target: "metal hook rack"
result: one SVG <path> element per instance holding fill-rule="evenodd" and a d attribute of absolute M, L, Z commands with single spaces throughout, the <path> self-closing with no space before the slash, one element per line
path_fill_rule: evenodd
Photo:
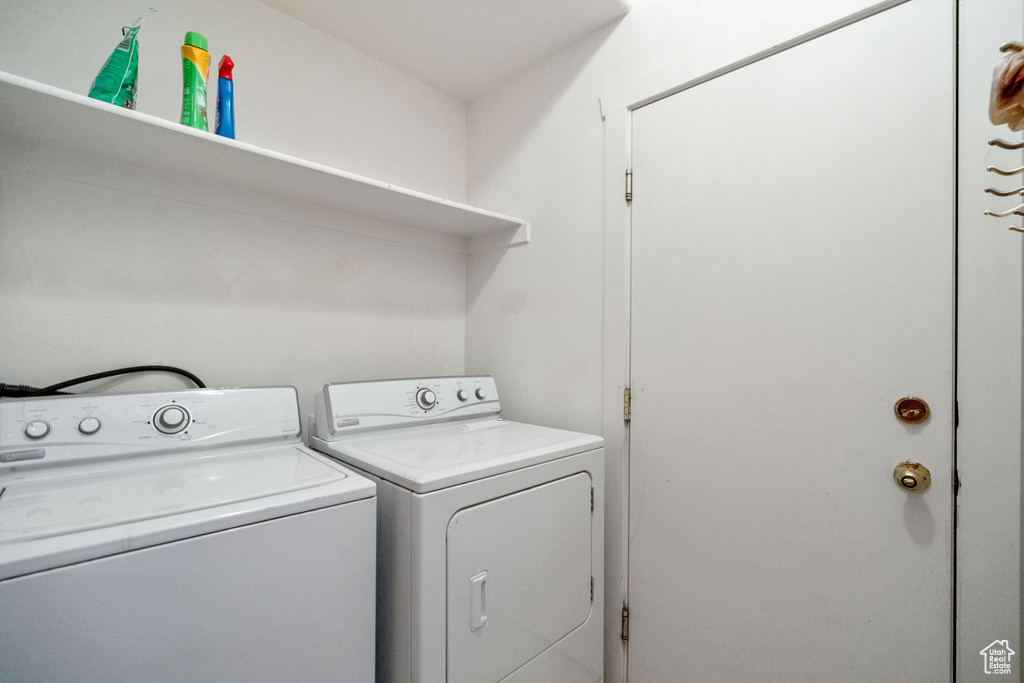
<path fill-rule="evenodd" d="M 984 190 L 985 192 L 999 197 L 1024 196 L 1024 185 L 1010 190 L 1000 190 L 994 187 L 989 187 Z M 986 210 L 983 215 L 1000 218 L 1011 216 L 1024 216 L 1024 203 L 1011 209 L 1000 212 Z M 1014 143 L 999 139 L 989 140 L 989 145 L 1009 150 L 1015 150 L 1024 149 L 1024 142 Z M 1009 176 L 1024 173 L 1024 166 L 1014 169 L 1004 169 L 994 166 L 988 166 L 987 171 L 1003 176 Z M 1024 228 L 1013 226 L 1008 226 L 1008 230 L 1024 233 Z"/>
<path fill-rule="evenodd" d="M 984 215 L 1000 218 L 1011 216 L 1024 216 L 1024 203 L 1011 209 L 1000 212 L 985 210 Z M 985 188 L 985 192 L 999 197 L 1024 196 L 1024 185 L 1015 189 L 1003 191 L 993 187 Z M 1007 150 L 1019 150 L 1024 149 L 1024 141 L 1018 142 L 1011 142 L 1000 139 L 991 139 L 987 144 Z M 1004 169 L 990 164 L 985 170 L 1003 176 L 1010 176 L 1024 173 L 1024 166 L 1013 169 Z M 1002 45 L 999 49 L 1001 53 L 1014 52 L 1024 52 L 1024 43 L 1016 42 L 1009 42 Z M 1024 228 L 1009 225 L 1008 230 L 1024 233 Z"/>

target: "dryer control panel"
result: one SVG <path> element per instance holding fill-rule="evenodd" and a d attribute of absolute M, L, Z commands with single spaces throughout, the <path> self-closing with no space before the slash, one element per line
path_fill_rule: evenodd
<path fill-rule="evenodd" d="M 207 389 L 120 395 L 86 394 L 5 400 L 0 403 L 0 470 L 114 458 L 127 455 L 298 438 L 299 431 L 298 403 L 295 389 L 291 387 L 214 390 Z"/>
<path fill-rule="evenodd" d="M 315 396 L 316 412 L 315 435 L 323 439 L 332 439 L 344 434 L 376 429 L 498 415 L 500 408 L 495 382 L 491 376 L 458 376 L 328 384 Z"/>

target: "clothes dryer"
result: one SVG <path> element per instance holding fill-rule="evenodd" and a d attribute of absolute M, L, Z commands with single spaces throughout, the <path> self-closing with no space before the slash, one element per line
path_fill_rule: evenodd
<path fill-rule="evenodd" d="M 378 485 L 378 583 L 377 680 L 382 682 L 475 683 L 546 681 L 566 683 L 602 681 L 604 449 L 601 437 L 504 420 L 492 377 L 443 377 L 325 385 L 315 398 L 316 413 L 311 445 L 362 473 Z"/>
<path fill-rule="evenodd" d="M 128 395 L 84 395 L 0 401 L 0 682 L 66 681 L 108 683 L 112 681 L 354 681 L 370 683 L 374 676 L 375 488 L 372 482 L 301 445 L 295 389 L 196 390 Z"/>

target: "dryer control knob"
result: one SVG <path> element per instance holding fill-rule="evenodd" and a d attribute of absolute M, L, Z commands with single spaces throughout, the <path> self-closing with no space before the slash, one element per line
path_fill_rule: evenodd
<path fill-rule="evenodd" d="M 458 400 L 464 402 L 468 400 L 469 396 L 469 392 L 465 389 L 461 389 L 457 391 L 457 396 Z"/>
<path fill-rule="evenodd" d="M 417 391 L 416 398 L 416 402 L 422 409 L 427 410 L 433 408 L 436 404 L 436 394 L 431 390 L 426 388 L 422 388 Z"/>
<path fill-rule="evenodd" d="M 484 400 L 486 397 L 486 393 L 484 389 L 482 388 L 478 388 L 475 393 L 476 397 L 480 400 Z"/>
<path fill-rule="evenodd" d="M 157 429 L 162 432 L 168 434 L 172 434 L 180 432 L 188 426 L 190 416 L 184 408 L 174 405 L 168 405 L 159 409 L 154 417 L 154 423 Z"/>

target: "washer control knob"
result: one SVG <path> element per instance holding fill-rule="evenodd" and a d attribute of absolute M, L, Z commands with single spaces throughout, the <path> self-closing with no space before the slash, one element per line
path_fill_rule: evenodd
<path fill-rule="evenodd" d="M 486 393 L 484 389 L 482 388 L 478 388 L 475 392 L 476 397 L 480 400 L 484 400 L 486 397 Z"/>
<path fill-rule="evenodd" d="M 459 389 L 457 392 L 457 396 L 458 400 L 464 402 L 468 400 L 469 396 L 469 392 L 465 389 Z"/>
<path fill-rule="evenodd" d="M 40 420 L 35 420 L 26 425 L 24 432 L 25 436 L 33 440 L 41 439 L 48 435 L 50 431 L 50 427 L 47 422 Z"/>
<path fill-rule="evenodd" d="M 101 422 L 96 418 L 92 417 L 88 417 L 81 420 L 78 425 L 78 431 L 84 435 L 91 435 L 96 433 L 101 428 Z"/>
<path fill-rule="evenodd" d="M 170 434 L 178 433 L 187 427 L 190 417 L 187 411 L 182 407 L 175 405 L 169 405 L 163 407 L 158 410 L 154 417 L 154 423 L 157 429 L 163 433 Z"/>
<path fill-rule="evenodd" d="M 436 404 L 436 394 L 431 390 L 426 388 L 422 388 L 417 391 L 416 398 L 416 402 L 422 409 L 427 410 L 433 408 Z"/>

